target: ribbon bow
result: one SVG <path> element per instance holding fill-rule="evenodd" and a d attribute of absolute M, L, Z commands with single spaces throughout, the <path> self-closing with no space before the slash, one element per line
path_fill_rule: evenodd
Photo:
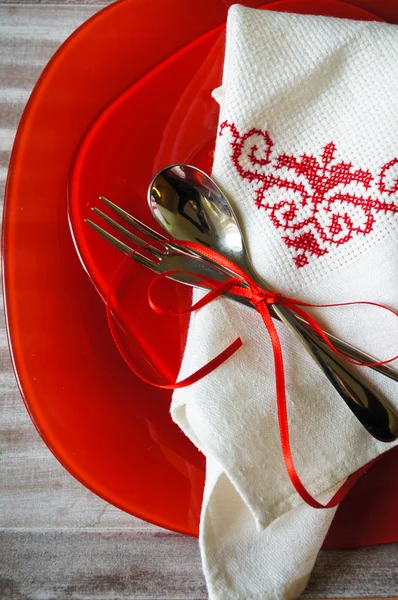
<path fill-rule="evenodd" d="M 216 252 L 197 243 L 180 241 L 179 245 L 192 251 L 212 261 L 217 265 L 226 268 L 235 274 L 218 284 L 201 275 L 190 273 L 203 282 L 210 288 L 209 292 L 193 305 L 185 310 L 177 312 L 166 310 L 155 303 L 152 297 L 153 288 L 164 278 L 179 273 L 187 273 L 181 270 L 171 270 L 155 276 L 148 288 L 148 303 L 157 314 L 178 316 L 196 311 L 208 304 L 228 291 L 238 296 L 247 298 L 261 316 L 269 336 L 272 345 L 275 375 L 275 388 L 282 454 L 287 472 L 294 487 L 303 500 L 313 508 L 331 508 L 337 505 L 352 487 L 363 472 L 358 471 L 350 476 L 328 503 L 324 505 L 318 502 L 306 489 L 299 477 L 295 468 L 291 451 L 287 410 L 283 355 L 279 336 L 270 312 L 271 307 L 276 304 L 288 308 L 306 321 L 332 350 L 348 362 L 363 366 L 371 366 L 389 363 L 398 358 L 398 355 L 389 359 L 366 364 L 351 360 L 343 354 L 334 346 L 314 319 L 300 307 L 332 307 L 352 305 L 369 305 L 382 308 L 398 316 L 396 312 L 388 307 L 377 303 L 363 301 L 332 304 L 312 304 L 282 295 L 278 292 L 265 290 L 235 263 Z M 107 306 L 107 317 L 112 336 L 122 356 L 132 371 L 145 382 L 161 389 L 177 389 L 189 386 L 206 376 L 233 355 L 242 345 L 242 341 L 239 337 L 213 359 L 196 371 L 181 381 L 161 384 L 149 380 L 131 361 L 118 339 L 113 324 L 111 309 L 109 301 L 114 277 L 113 277 L 108 291 Z"/>

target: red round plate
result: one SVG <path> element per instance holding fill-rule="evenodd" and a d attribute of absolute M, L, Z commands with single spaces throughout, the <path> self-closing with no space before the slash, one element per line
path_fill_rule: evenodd
<path fill-rule="evenodd" d="M 15 369 L 28 410 L 44 440 L 67 469 L 89 488 L 113 504 L 140 517 L 181 532 L 197 533 L 204 474 L 203 458 L 172 423 L 168 414 L 170 395 L 145 385 L 134 377 L 120 357 L 109 334 L 103 305 L 78 262 L 68 230 L 66 211 L 66 188 L 72 155 L 84 132 L 110 101 L 174 51 L 225 19 L 226 7 L 222 0 L 158 0 L 154 13 L 153 3 L 125 0 L 104 10 L 79 29 L 54 57 L 35 88 L 19 128 L 9 172 L 4 221 L 4 282 L 8 331 Z M 214 136 L 214 117 L 204 112 L 198 93 L 206 70 L 202 68 L 211 49 L 221 62 L 220 46 L 214 50 L 217 32 L 212 32 L 158 68 L 108 108 L 91 129 L 78 154 L 71 193 L 71 218 L 81 255 L 95 278 L 97 287 L 104 292 L 120 258 L 83 226 L 82 218 L 100 193 L 122 203 L 134 199 L 134 213 L 144 220 L 149 220 L 144 192 L 154 169 L 174 160 L 193 160 L 206 169 L 210 164 L 209 150 Z M 393 453 L 388 454 L 366 475 L 352 492 L 352 497 L 362 485 L 361 507 L 365 507 L 347 539 L 337 538 L 338 545 L 381 542 L 398 539 L 398 530 L 391 534 L 393 501 L 398 495 L 393 475 L 394 463 L 390 458 L 388 477 L 376 477 Z M 363 14 L 340 3 L 290 2 L 296 11 L 319 13 L 319 5 L 331 14 L 364 18 Z M 117 119 L 125 97 L 141 100 L 110 138 L 101 137 L 109 117 Z M 151 87 L 152 78 L 159 78 L 163 68 L 174 69 L 173 79 L 162 80 L 166 87 Z M 145 345 L 149 318 L 132 319 Z M 181 335 L 168 335 L 176 359 L 182 354 Z M 367 514 L 374 510 L 377 489 L 377 517 L 368 528 Z M 205 135 L 194 133 L 205 114 Z M 138 294 L 133 315 L 144 309 Z M 75 203 L 75 186 L 85 193 Z M 144 289 L 147 274 L 140 273 L 140 288 Z M 376 525 L 385 534 L 383 540 L 375 535 Z M 87 170 L 93 149 L 96 159 Z M 185 64 L 183 72 L 175 69 L 175 64 Z M 344 515 L 349 498 L 339 511 Z M 390 500 L 380 505 L 382 494 Z M 186 132 L 192 130 L 193 140 L 187 138 Z M 260 2 L 246 1 L 252 7 Z M 102 145 L 106 138 L 112 146 Z M 183 109 L 191 103 L 192 111 Z"/>

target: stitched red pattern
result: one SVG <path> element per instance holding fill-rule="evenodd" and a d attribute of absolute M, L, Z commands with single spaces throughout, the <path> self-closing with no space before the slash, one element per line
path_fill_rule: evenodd
<path fill-rule="evenodd" d="M 391 200 L 391 195 L 398 193 L 398 158 L 394 158 L 380 168 L 377 180 L 369 170 L 355 169 L 351 163 L 335 161 L 336 146 L 332 141 L 324 147 L 320 160 L 312 155 L 303 154 L 299 158 L 283 153 L 273 157 L 273 143 L 268 132 L 252 128 L 242 136 L 233 123 L 225 121 L 220 125 L 219 136 L 224 135 L 225 129 L 229 131 L 232 163 L 242 179 L 256 184 L 254 201 L 257 207 L 266 211 L 275 227 L 283 232 L 283 239 L 287 247 L 294 251 L 294 262 L 298 268 L 307 265 L 312 257 L 319 257 L 329 252 L 332 248 L 346 243 L 356 235 L 366 236 L 373 230 L 377 213 L 398 213 L 398 203 Z M 377 199 L 370 189 L 373 181 L 379 192 L 388 196 L 388 201 Z"/>

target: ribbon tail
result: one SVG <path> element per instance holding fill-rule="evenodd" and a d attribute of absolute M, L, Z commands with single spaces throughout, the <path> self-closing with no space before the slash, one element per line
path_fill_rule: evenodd
<path fill-rule="evenodd" d="M 323 509 L 335 507 L 341 500 L 351 487 L 355 481 L 354 480 L 350 486 L 346 485 L 349 480 L 342 487 L 336 495 L 325 505 L 318 502 L 306 489 L 299 477 L 294 464 L 291 450 L 286 397 L 283 357 L 281 345 L 279 337 L 267 305 L 263 301 L 256 306 L 258 311 L 261 315 L 268 332 L 272 344 L 274 361 L 277 408 L 281 445 L 283 457 L 286 469 L 290 479 L 296 491 L 305 502 L 312 507 L 318 509 Z"/>

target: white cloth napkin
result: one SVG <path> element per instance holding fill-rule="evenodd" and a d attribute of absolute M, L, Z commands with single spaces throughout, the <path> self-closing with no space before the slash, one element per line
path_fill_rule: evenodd
<path fill-rule="evenodd" d="M 234 5 L 229 11 L 223 84 L 214 94 L 222 106 L 212 175 L 228 195 L 242 224 L 255 267 L 274 289 L 309 302 L 322 303 L 369 300 L 398 308 L 398 38 L 398 27 L 385 24 L 253 10 Z M 200 529 L 200 546 L 209 595 L 213 599 L 275 599 L 296 597 L 304 587 L 336 509 L 312 510 L 294 491 L 283 464 L 277 419 L 272 351 L 266 331 L 257 312 L 222 298 L 192 314 L 180 379 L 197 370 L 240 335 L 244 346 L 218 369 L 194 385 L 174 392 L 171 416 L 207 458 L 207 474 Z M 282 325 L 277 323 L 284 354 L 291 441 L 296 467 L 307 489 L 322 502 L 326 502 L 350 474 L 393 445 L 377 442 L 366 432 L 294 336 Z M 312 311 L 324 327 L 381 358 L 394 355 L 398 329 L 393 317 L 382 310 L 352 307 Z M 362 376 L 398 408 L 397 384 L 365 367 Z"/>

